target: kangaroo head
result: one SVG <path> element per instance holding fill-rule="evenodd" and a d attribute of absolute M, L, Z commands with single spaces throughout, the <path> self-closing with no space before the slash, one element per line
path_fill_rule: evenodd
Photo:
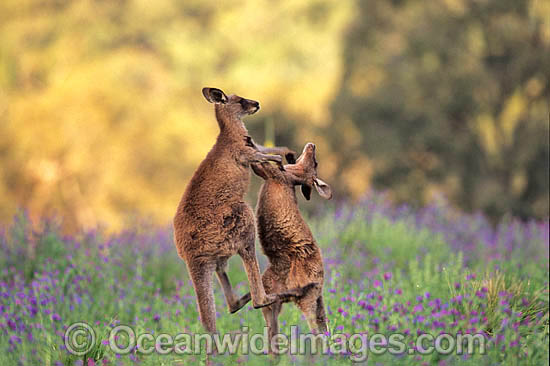
<path fill-rule="evenodd" d="M 316 146 L 312 143 L 307 143 L 304 148 L 302 153 L 294 164 L 285 165 L 284 168 L 285 172 L 291 176 L 295 185 L 301 185 L 301 190 L 305 198 L 309 200 L 311 195 L 312 187 L 315 187 L 320 196 L 326 199 L 332 199 L 332 192 L 331 187 L 317 176 L 317 167 L 318 165 L 315 154 Z"/>
<path fill-rule="evenodd" d="M 215 104 L 216 113 L 226 119 L 236 119 L 240 120 L 243 116 L 254 114 L 260 109 L 259 102 L 252 100 L 243 98 L 236 95 L 225 96 L 227 95 L 221 90 L 216 88 L 212 88 L 204 87 L 202 92 L 207 101 Z"/>

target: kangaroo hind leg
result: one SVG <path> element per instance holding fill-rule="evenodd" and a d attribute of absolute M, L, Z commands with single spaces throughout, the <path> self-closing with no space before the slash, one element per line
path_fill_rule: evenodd
<path fill-rule="evenodd" d="M 323 297 L 322 295 L 318 297 L 316 304 L 317 308 L 316 309 L 316 320 L 318 332 L 325 333 L 328 331 L 327 320 L 324 304 Z"/>
<path fill-rule="evenodd" d="M 220 283 L 222 287 L 226 300 L 227 305 L 230 313 L 234 313 L 241 309 L 245 305 L 249 302 L 251 298 L 250 293 L 245 294 L 245 295 L 238 299 L 234 292 L 232 287 L 228 276 L 225 269 L 227 263 L 222 263 L 217 265 L 216 272 L 217 276 Z"/>
<path fill-rule="evenodd" d="M 244 247 L 240 249 L 238 253 L 242 260 L 249 282 L 251 297 L 254 308 L 259 308 L 273 304 L 274 302 L 278 300 L 276 296 L 272 294 L 266 294 L 261 277 L 258 262 L 256 257 L 254 240 L 255 234 L 252 230 L 249 237 L 244 241 Z"/>
<path fill-rule="evenodd" d="M 192 280 L 196 296 L 201 322 L 207 332 L 212 333 L 216 333 L 216 312 L 215 307 L 212 276 L 215 268 L 215 263 L 203 265 L 188 265 L 189 273 Z"/>

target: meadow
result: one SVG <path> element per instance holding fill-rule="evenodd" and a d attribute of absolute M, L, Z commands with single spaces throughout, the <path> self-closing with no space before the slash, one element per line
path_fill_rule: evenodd
<path fill-rule="evenodd" d="M 481 334 L 487 341 L 486 354 L 462 355 L 370 354 L 367 365 L 546 365 L 549 357 L 549 220 L 527 222 L 508 217 L 493 225 L 481 214 L 466 214 L 453 209 L 443 199 L 421 209 L 392 205 L 382 194 L 371 194 L 354 206 L 343 204 L 324 205 L 307 220 L 323 252 L 325 268 L 325 303 L 331 333 L 402 333 L 409 345 L 420 333 Z M 137 332 L 163 333 L 202 332 L 193 292 L 184 263 L 177 255 L 173 243 L 171 226 L 157 227 L 144 220 L 128 221 L 126 230 L 114 233 L 104 229 L 63 236 L 58 219 L 47 219 L 33 224 L 22 212 L 0 234 L 0 365 L 197 365 L 205 362 L 205 355 L 152 354 L 144 356 L 135 350 L 126 355 L 116 355 L 109 349 L 107 337 L 112 328 L 120 324 L 130 325 Z M 350 365 L 349 355 L 284 355 L 275 360 L 267 355 L 219 354 L 213 363 L 263 365 L 269 362 L 284 365 Z M 236 314 L 228 314 L 220 287 L 216 281 L 217 326 L 220 333 L 236 332 L 248 325 L 250 333 L 263 331 L 264 322 L 261 312 L 247 305 Z M 84 355 L 76 356 L 68 353 L 64 345 L 64 332 L 70 324 L 81 320 L 92 326 L 97 336 L 96 344 Z M 307 332 L 307 324 L 295 306 L 286 305 L 281 315 L 281 331 L 289 333 L 290 325 L 298 325 L 301 332 Z M 249 289 L 239 257 L 230 260 L 229 277 L 241 296 Z M 258 248 L 261 267 L 265 268 L 266 260 Z"/>

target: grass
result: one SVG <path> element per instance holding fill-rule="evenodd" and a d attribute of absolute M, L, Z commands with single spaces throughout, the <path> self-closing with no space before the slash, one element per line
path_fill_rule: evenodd
<path fill-rule="evenodd" d="M 371 196 L 354 207 L 345 205 L 329 207 L 307 219 L 322 249 L 325 263 L 325 301 L 331 334 L 376 333 L 402 333 L 408 346 L 422 333 L 481 334 L 487 339 L 487 353 L 470 355 L 443 354 L 415 355 L 369 354 L 368 365 L 443 365 L 548 364 L 548 288 L 548 222 L 521 222 L 507 218 L 493 228 L 483 216 L 462 214 L 441 203 L 415 211 L 406 207 L 394 207 L 381 196 Z M 125 231 L 112 235 L 99 230 L 64 237 L 54 220 L 32 225 L 22 213 L 0 234 L 0 364 L 45 365 L 131 365 L 195 365 L 205 362 L 205 355 L 143 354 L 134 351 L 122 356 L 115 355 L 107 346 L 109 331 L 118 324 L 130 325 L 137 333 L 202 333 L 193 293 L 183 261 L 176 254 L 170 229 L 137 222 Z M 285 355 L 276 360 L 264 355 L 238 354 L 223 354 L 214 358 L 214 363 L 264 365 L 268 362 L 284 365 L 348 365 L 350 355 Z M 217 326 L 220 333 L 240 334 L 247 325 L 249 334 L 263 332 L 264 321 L 261 312 L 248 306 L 232 316 L 226 309 L 220 286 L 216 283 Z M 93 348 L 81 356 L 70 355 L 64 348 L 63 335 L 69 325 L 82 320 L 93 327 L 98 339 Z M 291 325 L 297 325 L 302 333 L 307 332 L 307 323 L 293 305 L 286 305 L 280 317 L 281 330 L 289 335 Z M 229 275 L 239 295 L 248 291 L 246 276 L 237 256 L 229 262 Z M 259 253 L 262 269 L 267 260 Z"/>

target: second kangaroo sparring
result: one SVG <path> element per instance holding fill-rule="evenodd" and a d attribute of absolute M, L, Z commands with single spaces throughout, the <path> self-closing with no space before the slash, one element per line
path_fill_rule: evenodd
<path fill-rule="evenodd" d="M 258 233 L 263 251 L 269 260 L 269 266 L 261 277 L 266 293 L 271 294 L 302 288 L 304 293 L 300 296 L 278 301 L 262 310 L 268 328 L 270 340 L 278 331 L 278 318 L 283 302 L 290 300 L 294 302 L 306 317 L 311 332 L 327 332 L 327 321 L 322 296 L 324 273 L 321 252 L 309 228 L 300 213 L 295 192 L 295 186 L 300 185 L 304 197 L 309 200 L 313 186 L 324 199 L 331 199 L 332 195 L 330 186 L 317 177 L 317 165 L 314 143 L 307 143 L 295 164 L 284 165 L 284 169 L 269 163 L 251 164 L 253 171 L 265 180 L 260 190 L 257 206 L 257 221 Z"/>

